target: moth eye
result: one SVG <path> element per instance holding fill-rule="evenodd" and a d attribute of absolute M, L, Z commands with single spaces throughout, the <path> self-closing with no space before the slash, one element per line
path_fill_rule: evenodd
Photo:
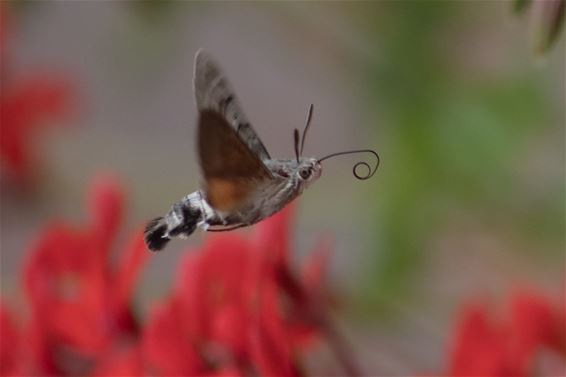
<path fill-rule="evenodd" d="M 305 180 L 309 178 L 311 174 L 311 169 L 307 168 L 304 168 L 299 171 L 299 173 L 300 177 Z"/>

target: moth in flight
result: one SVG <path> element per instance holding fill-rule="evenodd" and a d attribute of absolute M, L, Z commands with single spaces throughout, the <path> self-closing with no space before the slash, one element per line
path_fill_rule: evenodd
<path fill-rule="evenodd" d="M 302 157 L 306 134 L 311 123 L 313 106 L 310 106 L 305 127 L 300 137 L 298 129 L 293 130 L 295 157 L 290 159 L 274 159 L 270 155 L 243 112 L 231 86 L 214 60 L 203 49 L 196 52 L 194 75 L 194 93 L 198 110 L 197 137 L 198 162 L 204 179 L 202 188 L 186 196 L 179 202 L 174 204 L 165 216 L 153 219 L 147 225 L 145 231 L 145 242 L 151 251 L 161 251 L 173 237 L 189 237 L 198 227 L 206 231 L 227 231 L 254 224 L 274 214 L 302 193 L 304 189 L 321 176 L 323 160 L 339 155 L 365 152 L 375 155 L 377 165 L 372 169 L 366 161 L 355 164 L 353 171 L 357 179 L 368 179 L 374 174 L 379 164 L 379 156 L 375 151 L 367 149 L 334 153 L 321 158 Z M 361 166 L 367 167 L 367 174 L 361 176 L 356 169 Z"/>

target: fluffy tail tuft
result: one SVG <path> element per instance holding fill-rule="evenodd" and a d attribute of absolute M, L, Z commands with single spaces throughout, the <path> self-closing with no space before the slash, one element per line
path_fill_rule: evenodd
<path fill-rule="evenodd" d="M 145 229 L 144 234 L 145 242 L 147 246 L 151 251 L 156 252 L 162 250 L 171 239 L 167 234 L 166 236 L 167 229 L 167 225 L 165 222 L 163 217 L 159 217 L 150 221 L 147 225 Z"/>

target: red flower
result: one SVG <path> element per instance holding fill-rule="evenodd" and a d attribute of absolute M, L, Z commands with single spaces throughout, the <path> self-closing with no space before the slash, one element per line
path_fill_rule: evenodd
<path fill-rule="evenodd" d="M 70 89 L 68 84 L 62 79 L 46 76 L 41 76 L 14 83 L 10 86 L 2 85 L 0 92 L 0 156 L 5 174 L 11 179 L 19 183 L 24 183 L 34 174 L 33 169 L 37 161 L 33 151 L 34 147 L 32 138 L 38 136 L 39 129 L 46 126 L 60 124 L 55 122 L 68 114 L 70 97 Z"/>
<path fill-rule="evenodd" d="M 563 308 L 553 305 L 548 299 L 533 293 L 518 293 L 511 300 L 509 318 L 505 320 L 498 320 L 489 315 L 486 306 L 481 304 L 475 304 L 470 306 L 464 311 L 459 325 L 453 350 L 450 371 L 450 376 L 531 376 L 541 365 L 541 357 L 544 351 L 555 352 L 563 361 L 566 354 L 566 329 Z"/>
<path fill-rule="evenodd" d="M 203 373 L 206 366 L 193 343 L 191 337 L 183 327 L 192 321 L 191 316 L 187 317 L 191 313 L 182 309 L 181 304 L 174 296 L 168 302 L 155 309 L 148 324 L 144 327 L 143 346 L 143 356 L 150 375 L 160 375 L 164 376 L 175 375 L 198 375 Z"/>
<path fill-rule="evenodd" d="M 525 368 L 529 367 L 533 360 L 533 356 L 537 354 L 540 350 L 546 349 L 550 351 L 555 351 L 566 357 L 566 320 L 564 310 L 564 300 L 559 303 L 563 306 L 553 305 L 551 301 L 545 297 L 533 292 L 523 292 L 512 297 L 511 304 L 511 322 L 510 326 L 515 329 L 518 329 L 513 346 L 513 351 L 517 360 L 522 360 Z"/>
<path fill-rule="evenodd" d="M 145 325 L 139 326 L 133 315 L 130 300 L 139 271 L 149 254 L 145 249 L 141 232 L 136 233 L 113 268 L 110 253 L 122 219 L 124 197 L 120 189 L 111 179 L 99 179 L 92 189 L 90 199 L 90 220 L 83 228 L 56 222 L 49 226 L 32 249 L 25 266 L 24 281 L 31 314 L 22 334 L 10 338 L 27 340 L 21 346 L 8 348 L 2 356 L 2 371 L 42 375 L 139 376 L 152 375 L 249 376 L 254 375 L 291 376 L 306 375 L 300 357 L 318 338 L 326 340 L 350 375 L 357 375 L 346 349 L 326 316 L 322 282 L 328 254 L 326 245 L 322 243 L 299 275 L 290 267 L 289 229 L 291 209 L 286 210 L 258 226 L 256 238 L 247 239 L 234 232 L 214 236 L 198 251 L 188 253 L 182 263 L 171 296 L 155 309 Z M 3 328 L 10 321 L 0 318 Z"/>
<path fill-rule="evenodd" d="M 40 370 L 59 373 L 76 372 L 84 374 L 84 370 L 68 370 L 65 365 L 57 365 L 61 359 L 78 358 L 84 364 L 103 355 L 117 341 L 136 337 L 139 330 L 131 310 L 130 301 L 135 282 L 147 256 L 141 232 L 136 232 L 114 268 L 110 264 L 111 245 L 117 233 L 122 216 L 123 195 L 119 186 L 111 179 L 100 179 L 92 188 L 91 224 L 83 229 L 59 223 L 51 225 L 32 249 L 24 271 L 25 287 L 31 310 L 33 335 L 36 340 L 35 351 Z"/>
<path fill-rule="evenodd" d="M 7 2 L 0 2 L 0 77 L 2 77 L 4 68 L 3 68 L 5 63 L 7 46 L 6 45 L 6 35 L 7 29 L 11 21 L 8 14 L 7 9 Z"/>
<path fill-rule="evenodd" d="M 34 152 L 35 146 L 33 139 L 38 137 L 40 128 L 50 125 L 58 125 L 60 120 L 70 114 L 72 90 L 67 80 L 63 77 L 58 77 L 51 74 L 38 74 L 22 79 L 13 76 L 7 72 L 8 61 L 6 24 L 11 24 L 13 20 L 7 12 L 8 5 L 3 2 L 0 8 L 0 139 L 0 158 L 3 174 L 12 181 L 20 184 L 27 183 L 33 176 L 37 160 Z M 9 18 L 9 22 L 5 22 Z"/>
<path fill-rule="evenodd" d="M 144 376 L 143 367 L 140 351 L 137 347 L 132 347 L 125 350 L 119 350 L 115 352 L 109 352 L 106 357 L 101 359 L 96 366 L 94 371 L 91 375 L 95 377 L 106 377 L 125 376 L 129 377 L 138 376 Z"/>
<path fill-rule="evenodd" d="M 325 251 L 315 258 L 309 269 L 308 279 L 300 280 L 291 269 L 289 262 L 289 231 L 291 208 L 256 226 L 256 237 L 248 240 L 235 233 L 213 235 L 201 250 L 188 252 L 180 268 L 172 296 L 155 310 L 145 330 L 143 345 L 145 359 L 152 375 L 249 375 L 290 376 L 302 374 L 299 355 L 305 344 L 302 340 L 305 331 L 320 337 L 325 334 L 328 324 L 320 297 L 321 282 Z"/>
<path fill-rule="evenodd" d="M 10 312 L 6 309 L 4 305 L 0 300 L 0 376 L 16 376 L 21 374 L 21 358 L 22 338 L 19 330 L 14 322 Z"/>

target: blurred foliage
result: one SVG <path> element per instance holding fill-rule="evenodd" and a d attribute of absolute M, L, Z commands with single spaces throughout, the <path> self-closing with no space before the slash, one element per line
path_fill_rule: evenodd
<path fill-rule="evenodd" d="M 140 1 L 126 2 L 127 5 L 149 26 L 156 23 L 167 22 L 174 13 L 179 10 L 179 6 L 184 2 L 163 0 L 144 0 Z"/>
<path fill-rule="evenodd" d="M 547 53 L 559 39 L 560 33 L 563 26 L 565 15 L 565 8 L 566 0 L 549 0 L 545 1 L 541 1 L 537 4 L 541 9 L 539 13 L 540 17 L 535 32 L 535 52 L 541 54 Z M 514 9 L 518 14 L 522 14 L 526 12 L 526 10 L 532 8 L 532 0 L 515 0 L 514 5 Z"/>
<path fill-rule="evenodd" d="M 512 65 L 494 75 L 474 75 L 459 68 L 446 46 L 457 22 L 469 17 L 467 9 L 471 4 L 454 4 L 431 2 L 387 2 L 374 5 L 374 12 L 366 12 L 373 20 L 376 48 L 381 58 L 367 67 L 368 109 L 377 109 L 378 119 L 368 121 L 379 130 L 380 140 L 387 140 L 389 146 L 379 143 L 382 160 L 379 183 L 380 192 L 375 210 L 379 232 L 376 236 L 378 253 L 365 283 L 364 302 L 370 305 L 384 305 L 406 293 L 416 269 L 423 261 L 428 243 L 442 225 L 450 225 L 453 210 L 465 210 L 486 221 L 510 222 L 516 233 L 526 237 L 549 237 L 564 245 L 564 182 L 558 183 L 539 201 L 519 185 L 520 173 L 517 167 L 529 151 L 530 141 L 556 126 L 557 112 L 547 100 L 533 75 L 520 68 L 529 64 Z"/>
<path fill-rule="evenodd" d="M 523 13 L 530 5 L 532 2 L 532 0 L 515 0 L 514 3 L 514 10 L 519 14 Z"/>

